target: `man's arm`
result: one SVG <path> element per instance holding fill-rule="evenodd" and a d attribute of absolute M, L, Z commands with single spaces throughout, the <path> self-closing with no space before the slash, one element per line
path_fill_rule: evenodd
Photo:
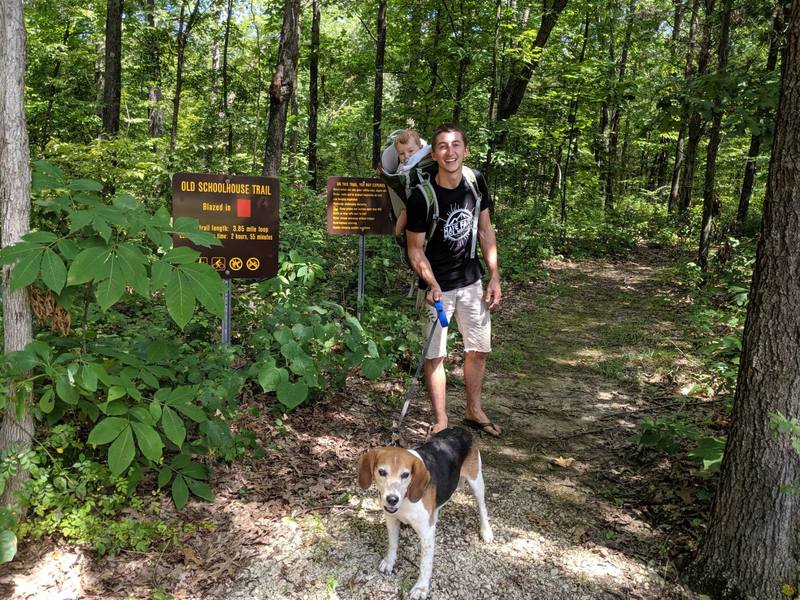
<path fill-rule="evenodd" d="M 480 245 L 489 276 L 488 284 L 484 293 L 484 299 L 490 309 L 494 309 L 500 303 L 502 296 L 500 282 L 497 252 L 497 246 L 495 232 L 490 219 L 489 209 L 483 209 L 479 217 L 478 230 Z"/>
<path fill-rule="evenodd" d="M 434 301 L 440 300 L 442 293 L 438 283 L 434 275 L 430 264 L 424 252 L 424 246 L 426 234 L 424 232 L 418 233 L 407 230 L 407 252 L 411 266 L 420 277 L 428 285 L 428 291 L 426 295 L 426 299 L 429 304 L 433 305 Z"/>

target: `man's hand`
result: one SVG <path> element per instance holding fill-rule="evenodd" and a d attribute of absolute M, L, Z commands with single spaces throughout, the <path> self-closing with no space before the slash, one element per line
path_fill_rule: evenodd
<path fill-rule="evenodd" d="M 499 276 L 494 276 L 489 279 L 488 284 L 484 292 L 484 300 L 491 311 L 498 306 L 502 298 Z"/>
<path fill-rule="evenodd" d="M 434 302 L 441 300 L 442 292 L 439 286 L 436 285 L 429 288 L 426 294 L 426 300 L 429 305 L 434 306 Z"/>

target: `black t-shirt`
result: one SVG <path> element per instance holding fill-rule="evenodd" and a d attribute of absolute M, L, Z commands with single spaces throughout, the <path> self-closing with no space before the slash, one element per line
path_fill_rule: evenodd
<path fill-rule="evenodd" d="M 425 252 L 437 281 L 443 292 L 464 287 L 480 279 L 483 271 L 476 252 L 475 258 L 470 258 L 474 210 L 476 201 L 464 176 L 456 189 L 443 188 L 435 182 L 435 178 L 431 176 L 431 182 L 437 198 L 439 213 L 439 221 L 433 236 L 427 245 Z M 417 233 L 426 233 L 428 229 L 428 216 L 427 203 L 421 191 L 414 187 L 408 203 L 407 210 L 408 222 L 406 230 Z M 481 212 L 491 209 L 493 205 L 485 179 L 482 174 L 473 169 L 476 177 L 478 190 L 481 196 Z"/>

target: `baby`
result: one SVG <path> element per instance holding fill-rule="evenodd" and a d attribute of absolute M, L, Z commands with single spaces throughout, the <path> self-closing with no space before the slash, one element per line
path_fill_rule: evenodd
<path fill-rule="evenodd" d="M 399 160 L 398 173 L 411 168 L 419 162 L 430 150 L 429 144 L 423 147 L 421 139 L 418 133 L 411 129 L 406 129 L 399 133 L 394 140 L 394 144 Z M 405 207 L 399 213 L 395 229 L 395 235 L 400 236 L 405 232 L 407 221 L 407 217 Z"/>

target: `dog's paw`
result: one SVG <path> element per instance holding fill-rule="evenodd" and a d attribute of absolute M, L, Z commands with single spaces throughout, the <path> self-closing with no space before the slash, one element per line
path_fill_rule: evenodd
<path fill-rule="evenodd" d="M 383 574 L 388 575 L 392 573 L 395 562 L 395 560 L 391 560 L 384 558 L 381 562 L 379 566 L 379 571 Z"/>
<path fill-rule="evenodd" d="M 493 533 L 491 527 L 486 526 L 488 527 L 482 528 L 480 533 L 482 540 L 486 543 L 493 543 L 494 539 Z"/>
<path fill-rule="evenodd" d="M 409 600 L 426 600 L 428 593 L 428 585 L 421 585 L 417 582 L 411 590 L 409 594 Z"/>

